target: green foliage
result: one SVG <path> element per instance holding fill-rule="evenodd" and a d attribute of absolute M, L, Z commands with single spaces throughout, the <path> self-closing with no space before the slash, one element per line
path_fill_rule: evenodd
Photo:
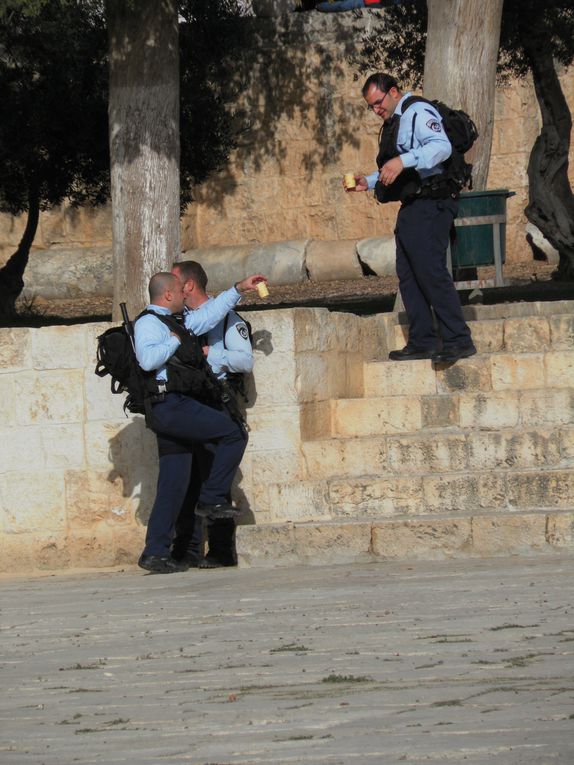
<path fill-rule="evenodd" d="M 543 44 L 551 48 L 554 59 L 564 66 L 569 66 L 574 60 L 574 7 L 571 0 L 504 0 L 498 66 L 498 77 L 502 82 L 511 76 L 524 77 L 530 70 L 530 63 L 525 54 L 523 45 L 526 39 L 535 35 Z M 370 33 L 363 35 L 359 54 L 353 57 L 353 62 L 361 73 L 376 71 L 387 71 L 392 73 L 403 83 L 418 87 L 422 85 L 426 42 L 427 14 L 427 0 L 412 0 L 407 4 L 391 7 L 382 12 L 372 13 L 378 21 Z"/>
<path fill-rule="evenodd" d="M 239 3 L 234 0 L 180 0 L 180 15 L 184 22 L 180 24 L 180 86 L 181 90 L 180 125 L 181 158 L 180 163 L 182 207 L 192 200 L 192 184 L 204 181 L 210 174 L 223 166 L 236 143 L 240 130 L 239 121 L 235 119 L 233 107 L 237 100 L 243 84 L 231 82 L 228 72 L 229 63 L 241 54 L 246 44 L 245 27 L 237 22 L 242 13 Z"/>
<path fill-rule="evenodd" d="M 3 116 L 0 126 L 0 211 L 17 214 L 27 210 L 30 194 L 39 195 L 41 209 L 57 205 L 67 198 L 75 205 L 104 203 L 109 197 L 109 157 L 107 103 L 108 90 L 107 43 L 103 3 L 98 0 L 0 0 L 0 101 L 3 107 Z M 229 120 L 229 107 L 237 97 L 237 88 L 232 92 L 225 87 L 221 54 L 233 56 L 243 43 L 234 21 L 242 14 L 236 0 L 180 0 L 181 98 L 181 195 L 182 207 L 191 200 L 191 185 L 202 181 L 226 162 L 238 133 Z"/>
<path fill-rule="evenodd" d="M 0 101 L 3 107 L 3 116 L 0 125 L 0 211 L 16 214 L 27 209 L 31 194 L 39 199 L 41 208 L 59 204 L 68 196 L 74 204 L 103 202 L 109 194 L 109 166 L 107 132 L 107 70 L 105 58 L 106 38 L 102 17 L 87 4 L 44 0 L 40 3 L 21 3 L 22 9 L 13 8 L 0 16 Z"/>

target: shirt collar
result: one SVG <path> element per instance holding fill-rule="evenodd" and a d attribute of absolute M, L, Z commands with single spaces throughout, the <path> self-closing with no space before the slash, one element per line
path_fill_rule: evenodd
<path fill-rule="evenodd" d="M 412 92 L 408 90 L 402 97 L 398 103 L 395 109 L 395 113 L 402 117 L 403 110 L 402 108 L 404 101 L 412 96 Z"/>

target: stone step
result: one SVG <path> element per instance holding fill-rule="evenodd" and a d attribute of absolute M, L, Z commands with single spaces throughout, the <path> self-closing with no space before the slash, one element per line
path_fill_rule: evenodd
<path fill-rule="evenodd" d="M 351 398 L 312 402 L 303 405 L 301 409 L 301 434 L 304 441 L 333 437 L 338 438 L 415 434 L 425 430 L 444 428 L 496 430 L 512 428 L 530 429 L 562 426 L 574 423 L 574 388 L 571 381 L 566 386 L 566 374 L 556 377 L 556 387 L 540 387 L 521 389 L 513 387 L 482 391 L 463 390 L 459 392 L 382 396 L 367 398 Z M 397 364 L 409 365 L 417 362 L 397 362 Z"/>
<path fill-rule="evenodd" d="M 375 361 L 364 363 L 364 397 L 412 395 L 430 395 L 463 391 L 527 390 L 541 388 L 574 388 L 574 348 L 567 350 L 555 350 L 535 352 L 503 352 L 480 354 L 460 361 L 453 365 L 433 365 L 430 360 L 419 360 L 404 362 Z"/>
<path fill-rule="evenodd" d="M 502 429 L 497 431 L 448 429 L 444 430 L 422 431 L 414 435 L 395 435 L 315 440 L 303 442 L 301 447 L 306 474 L 316 480 L 327 480 L 335 476 L 346 478 L 350 477 L 400 475 L 419 475 L 463 471 L 471 473 L 476 471 L 559 468 L 566 469 L 574 467 L 574 425 L 541 429 Z"/>
<path fill-rule="evenodd" d="M 419 474 L 409 472 L 348 477 L 335 476 L 321 480 L 311 479 L 270 483 L 258 495 L 258 512 L 264 513 L 268 522 L 319 521 L 326 519 L 340 519 L 387 518 L 401 514 L 418 515 L 445 513 L 449 514 L 495 512 L 500 513 L 529 512 L 534 508 L 552 510 L 574 506 L 574 471 L 568 467 L 561 469 L 499 470 L 467 471 Z"/>
<path fill-rule="evenodd" d="M 271 567 L 296 564 L 315 565 L 382 560 L 415 560 L 539 554 L 574 553 L 574 507 L 561 510 L 544 510 L 534 509 L 527 512 L 459 514 L 455 517 L 440 515 L 417 517 L 397 517 L 386 519 L 365 518 L 359 521 L 330 521 L 243 526 L 237 526 L 237 547 L 240 566 Z"/>
<path fill-rule="evenodd" d="M 563 350 L 574 348 L 574 301 L 560 301 L 556 303 L 508 304 L 493 306 L 465 307 L 464 313 L 471 329 L 474 342 L 479 352 L 538 352 L 552 349 Z M 395 324 L 394 336 L 397 349 L 402 347 L 408 339 L 408 327 L 405 314 L 399 314 L 400 323 Z M 538 313 L 532 314 L 535 309 Z"/>

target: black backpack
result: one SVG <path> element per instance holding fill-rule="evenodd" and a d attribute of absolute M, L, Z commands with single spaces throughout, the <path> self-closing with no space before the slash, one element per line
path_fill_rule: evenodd
<path fill-rule="evenodd" d="M 417 102 L 424 102 L 432 105 L 441 117 L 445 132 L 452 146 L 452 154 L 445 162 L 443 176 L 453 182 L 460 192 L 467 184 L 472 190 L 472 165 L 464 160 L 464 155 L 474 144 L 478 136 L 476 125 L 470 116 L 464 110 L 451 108 L 443 102 L 436 100 L 431 101 L 419 96 L 410 96 L 402 105 L 403 114 L 409 106 Z"/>
<path fill-rule="evenodd" d="M 111 391 L 115 394 L 128 393 L 123 407 L 125 413 L 145 414 L 145 401 L 151 391 L 155 373 L 148 373 L 141 369 L 136 358 L 133 340 L 133 324 L 129 320 L 122 325 L 110 328 L 97 338 L 96 363 L 95 374 L 101 377 L 111 375 Z"/>
<path fill-rule="evenodd" d="M 451 156 L 444 162 L 444 172 L 428 179 L 421 185 L 420 176 L 414 168 L 406 168 L 391 185 L 385 186 L 378 180 L 375 187 L 375 196 L 380 203 L 399 200 L 403 201 L 418 196 L 436 197 L 457 196 L 467 184 L 472 190 L 472 165 L 465 161 L 464 155 L 472 146 L 478 136 L 478 132 L 472 119 L 462 110 L 452 108 L 440 101 L 431 101 L 419 96 L 411 96 L 404 101 L 402 107 L 403 115 L 410 105 L 418 102 L 429 103 L 440 114 L 446 134 L 452 146 Z M 390 121 L 383 124 L 379 137 L 379 153 L 377 157 L 377 164 L 379 168 L 392 157 L 397 156 L 397 141 L 400 119 L 399 115 L 393 115 Z M 415 114 L 412 121 L 412 142 L 414 142 L 414 132 L 417 115 Z"/>

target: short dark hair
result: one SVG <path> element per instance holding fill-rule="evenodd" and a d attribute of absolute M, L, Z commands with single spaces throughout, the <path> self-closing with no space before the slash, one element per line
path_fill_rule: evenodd
<path fill-rule="evenodd" d="M 201 264 L 192 260 L 186 260 L 188 261 L 174 262 L 172 268 L 176 268 L 180 271 L 183 281 L 193 280 L 201 290 L 205 291 L 207 286 L 208 280 L 207 274 Z"/>
<path fill-rule="evenodd" d="M 171 273 L 167 272 L 158 272 L 151 277 L 149 284 L 149 293 L 151 304 L 158 298 L 163 296 L 166 291 L 171 288 L 177 277 Z"/>
<path fill-rule="evenodd" d="M 362 92 L 363 97 L 366 96 L 368 90 L 373 86 L 374 86 L 382 92 L 388 92 L 393 87 L 400 89 L 397 80 L 391 75 L 378 72 L 369 76 L 363 85 Z"/>

